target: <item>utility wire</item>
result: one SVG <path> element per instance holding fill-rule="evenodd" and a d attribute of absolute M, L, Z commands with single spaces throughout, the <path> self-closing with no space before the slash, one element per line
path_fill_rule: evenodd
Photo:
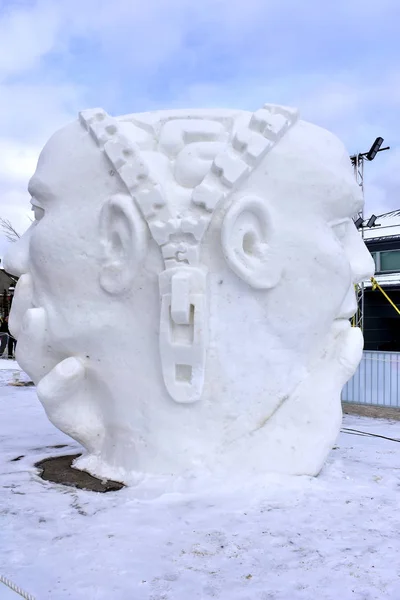
<path fill-rule="evenodd" d="M 369 432 L 366 432 L 359 430 L 348 428 L 343 428 L 340 430 L 344 433 L 356 435 L 366 436 L 371 437 L 375 437 L 389 440 L 390 441 L 399 442 L 400 444 L 400 439 L 386 436 Z"/>

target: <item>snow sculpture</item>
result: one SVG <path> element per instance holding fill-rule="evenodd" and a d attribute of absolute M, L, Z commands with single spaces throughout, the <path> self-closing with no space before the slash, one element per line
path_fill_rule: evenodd
<path fill-rule="evenodd" d="M 88 451 L 77 463 L 92 473 L 129 482 L 135 473 L 182 474 L 196 470 L 317 474 L 338 433 L 341 421 L 340 391 L 358 365 L 362 350 L 362 334 L 347 322 L 356 310 L 354 284 L 372 274 L 373 262 L 351 220 L 363 203 L 346 151 L 331 133 L 298 119 L 297 110 L 267 104 L 253 114 L 245 111 L 221 110 L 160 111 L 113 118 L 100 109 L 81 112 L 79 119 L 57 132 L 44 147 L 29 187 L 36 220 L 6 258 L 6 270 L 20 276 L 10 318 L 10 328 L 17 339 L 17 360 L 37 385 L 38 395 L 52 424 L 80 442 Z"/>

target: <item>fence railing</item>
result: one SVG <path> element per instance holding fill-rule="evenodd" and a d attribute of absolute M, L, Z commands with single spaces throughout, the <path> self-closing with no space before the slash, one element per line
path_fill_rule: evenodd
<path fill-rule="evenodd" d="M 400 408 L 400 352 L 388 352 L 364 351 L 362 360 L 354 376 L 345 386 L 342 393 L 342 401 L 346 402 Z"/>

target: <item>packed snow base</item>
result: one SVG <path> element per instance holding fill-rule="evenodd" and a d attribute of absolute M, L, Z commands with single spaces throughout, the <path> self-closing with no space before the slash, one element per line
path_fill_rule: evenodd
<path fill-rule="evenodd" d="M 224 600 L 338 600 L 398 600 L 400 596 L 400 520 L 398 508 L 400 461 L 400 444 L 383 439 L 342 434 L 320 477 L 272 477 L 263 481 L 227 481 L 223 484 L 191 481 L 191 492 L 182 493 L 184 482 L 170 482 L 168 494 L 161 493 L 164 483 L 148 479 L 137 486 L 114 493 L 100 494 L 82 491 L 41 481 L 33 465 L 39 460 L 49 456 L 77 453 L 79 447 L 49 423 L 33 389 L 7 385 L 14 380 L 12 371 L 4 370 L 0 372 L 0 482 L 0 572 L 40 600 L 128 600 L 205 600 L 213 598 Z M 400 423 L 347 416 L 344 426 L 400 439 Z M 18 596 L 0 583 L 0 599 L 17 600 Z M 66 443 L 66 448 L 53 448 Z"/>

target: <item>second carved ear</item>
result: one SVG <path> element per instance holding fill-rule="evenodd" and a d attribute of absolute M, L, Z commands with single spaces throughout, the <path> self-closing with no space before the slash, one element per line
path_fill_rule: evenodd
<path fill-rule="evenodd" d="M 107 293 L 118 294 L 128 291 L 131 286 L 139 266 L 144 258 L 147 245 L 148 235 L 147 226 L 139 213 L 130 196 L 122 194 L 117 194 L 105 202 L 102 208 L 100 218 L 100 239 L 103 251 L 100 275 L 100 285 Z"/>
<path fill-rule="evenodd" d="M 273 216 L 266 200 L 255 196 L 246 196 L 235 201 L 228 210 L 223 221 L 221 233 L 222 248 L 226 260 L 232 270 L 243 280 L 256 289 L 269 289 L 275 287 L 281 278 L 282 274 L 282 261 L 277 252 L 276 244 L 277 238 Z"/>

